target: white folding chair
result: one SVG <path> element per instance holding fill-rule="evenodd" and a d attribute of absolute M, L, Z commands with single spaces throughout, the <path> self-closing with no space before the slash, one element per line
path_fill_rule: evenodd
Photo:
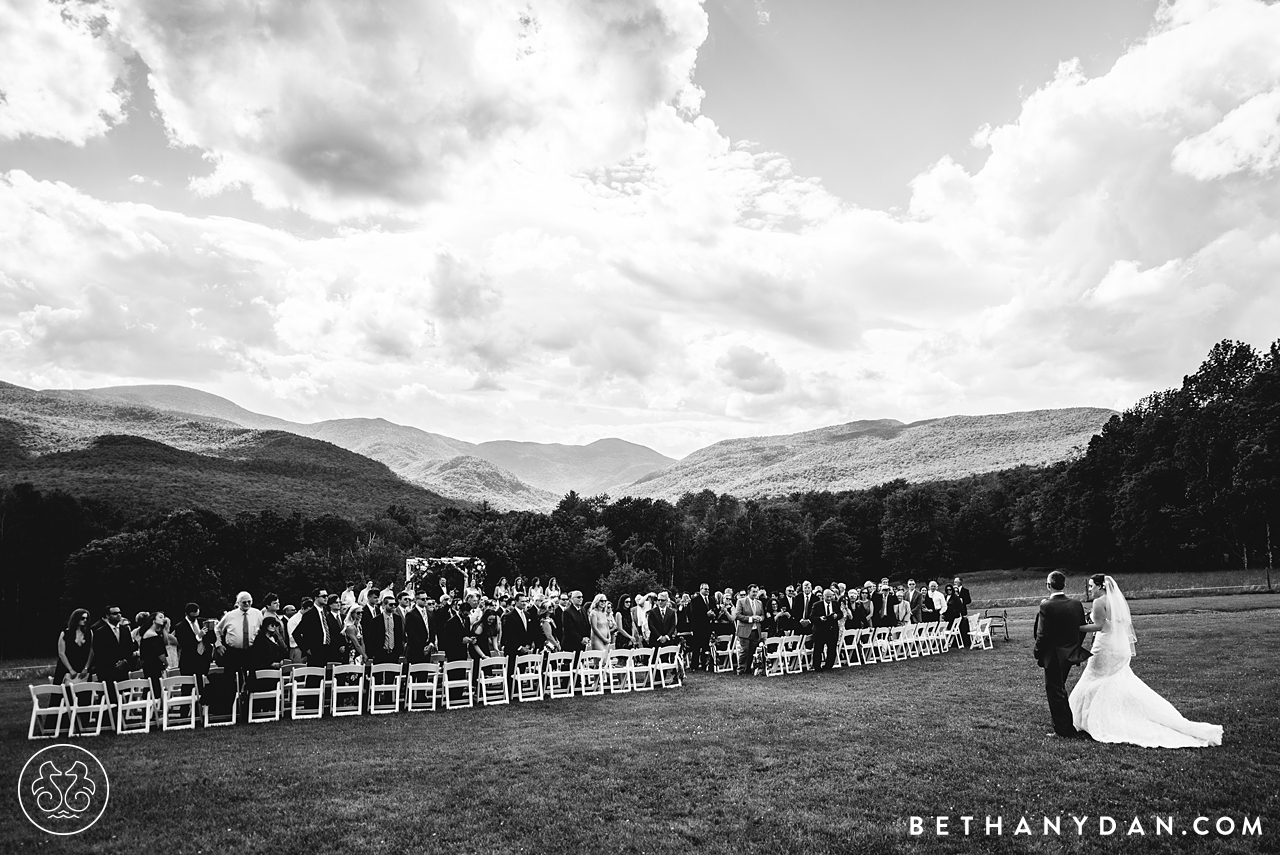
<path fill-rule="evenodd" d="M 981 618 L 976 622 L 976 626 L 971 629 L 970 639 L 971 643 L 971 649 L 976 648 L 984 649 L 988 650 L 993 648 L 993 641 L 991 635 L 992 618 Z"/>
<path fill-rule="evenodd" d="M 363 664 L 344 664 L 333 666 L 329 681 L 329 713 L 331 717 L 361 716 L 364 711 L 365 685 L 365 669 Z"/>
<path fill-rule="evenodd" d="M 443 665 L 443 689 L 445 710 L 464 708 L 470 708 L 474 706 L 474 698 L 472 678 L 472 659 L 446 661 Z"/>
<path fill-rule="evenodd" d="M 576 675 L 574 669 L 575 653 L 567 651 L 559 651 L 548 654 L 544 674 L 546 684 L 547 696 L 553 699 L 573 697 Z"/>
<path fill-rule="evenodd" d="M 543 667 L 543 655 L 539 653 L 531 653 L 517 656 L 515 660 L 515 671 L 512 676 L 515 695 L 516 699 L 521 702 L 532 701 L 539 701 L 544 699 Z"/>
<path fill-rule="evenodd" d="M 211 667 L 206 677 L 204 687 L 201 693 L 201 709 L 204 728 L 236 725 L 238 714 L 238 689 L 234 672 L 227 672 L 220 666 Z"/>
<path fill-rule="evenodd" d="M 783 636 L 769 636 L 763 643 L 765 651 L 765 677 L 780 676 L 787 672 L 783 643 Z"/>
<path fill-rule="evenodd" d="M 895 661 L 909 658 L 909 651 L 907 641 L 907 625 L 899 625 L 889 629 L 888 638 L 888 643 L 893 655 Z"/>
<path fill-rule="evenodd" d="M 682 681 L 680 673 L 679 650 L 678 645 L 658 647 L 653 663 L 654 682 L 664 688 L 677 688 L 682 686 Z"/>
<path fill-rule="evenodd" d="M 481 703 L 485 706 L 501 705 L 510 703 L 507 660 L 505 656 L 483 657 L 478 664 L 479 671 L 477 679 Z"/>
<path fill-rule="evenodd" d="M 290 714 L 292 719 L 318 719 L 322 717 L 324 706 L 324 698 L 326 686 L 326 668 L 300 665 L 292 669 L 290 675 L 291 690 L 290 695 Z"/>
<path fill-rule="evenodd" d="M 282 679 L 280 669 L 261 669 L 254 672 L 248 695 L 247 722 L 252 723 L 262 723 L 279 721 L 282 715 L 283 701 Z"/>
<path fill-rule="evenodd" d="M 860 631 L 856 628 L 844 630 L 839 643 L 838 656 L 844 667 L 849 667 L 862 664 L 859 655 L 857 647 L 857 641 Z"/>
<path fill-rule="evenodd" d="M 151 683 L 149 679 L 141 678 L 134 678 L 116 682 L 115 687 L 117 699 L 115 713 L 117 734 L 150 733 L 154 709 Z"/>
<path fill-rule="evenodd" d="M 406 711 L 435 711 L 439 694 L 440 666 L 432 662 L 414 663 L 409 666 L 406 681 L 405 706 Z"/>
<path fill-rule="evenodd" d="M 800 673 L 803 671 L 803 663 L 801 651 L 802 636 L 790 633 L 780 637 L 780 655 L 784 674 Z"/>
<path fill-rule="evenodd" d="M 960 628 L 961 618 L 955 618 L 950 623 L 943 631 L 942 644 L 942 652 L 948 652 L 953 645 L 961 647 L 961 637 Z"/>
<path fill-rule="evenodd" d="M 605 657 L 605 651 L 597 650 L 586 650 L 579 654 L 575 675 L 575 683 L 581 695 L 586 696 L 603 695 L 605 690 L 605 677 L 604 673 Z"/>
<path fill-rule="evenodd" d="M 49 738 L 56 738 L 60 736 L 63 728 L 63 717 L 70 715 L 71 709 L 65 687 L 60 685 L 29 685 L 32 701 L 32 710 L 28 735 L 28 739 Z M 73 726 L 67 723 L 68 736 Z M 50 719 L 52 719 L 52 731 L 50 731 Z"/>
<path fill-rule="evenodd" d="M 190 729 L 195 730 L 199 700 L 198 688 L 195 676 L 185 675 L 164 677 L 161 681 L 161 727 L 163 731 Z"/>
<path fill-rule="evenodd" d="M 718 635 L 712 641 L 712 656 L 714 673 L 729 673 L 737 670 L 737 658 L 736 639 L 734 635 Z"/>
<path fill-rule="evenodd" d="M 875 630 L 869 627 L 860 630 L 858 645 L 859 652 L 864 664 L 876 663 L 880 661 L 880 652 L 877 648 L 875 642 Z"/>
<path fill-rule="evenodd" d="M 798 666 L 797 673 L 801 673 L 806 670 L 813 671 L 813 655 L 815 647 L 815 641 L 812 634 L 804 634 L 799 636 L 799 640 L 796 646 L 795 651 Z"/>
<path fill-rule="evenodd" d="M 611 694 L 619 694 L 631 692 L 631 651 L 627 649 L 617 649 L 609 652 L 605 668 L 607 679 L 607 688 Z"/>
<path fill-rule="evenodd" d="M 370 669 L 368 710 L 371 715 L 397 713 L 400 708 L 400 691 L 402 675 L 402 665 L 398 663 L 373 664 Z"/>
<path fill-rule="evenodd" d="M 633 692 L 652 691 L 654 687 L 653 653 L 651 648 L 638 648 L 631 651 L 631 683 Z"/>
<path fill-rule="evenodd" d="M 115 729 L 113 709 L 105 682 L 83 682 L 67 688 L 66 694 L 70 707 L 70 715 L 68 735 L 72 737 L 86 735 L 99 736 L 106 725 L 110 731 Z"/>

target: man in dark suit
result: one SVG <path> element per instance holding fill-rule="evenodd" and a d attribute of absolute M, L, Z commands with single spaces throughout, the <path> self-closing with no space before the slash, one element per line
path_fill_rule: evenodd
<path fill-rule="evenodd" d="M 511 609 L 502 618 L 501 642 L 503 651 L 507 657 L 509 689 L 514 682 L 515 660 L 517 656 L 533 652 L 534 633 L 537 626 L 537 619 L 528 613 L 526 595 L 523 591 L 516 591 Z"/>
<path fill-rule="evenodd" d="M 566 612 L 572 607 L 570 592 L 561 592 L 558 603 L 553 613 L 554 625 L 554 634 L 556 639 L 560 644 L 562 650 L 568 649 L 565 645 L 564 633 Z"/>
<path fill-rule="evenodd" d="M 812 583 L 807 580 L 802 583 L 801 591 L 788 600 L 787 607 L 794 631 L 804 635 L 812 634 L 813 628 L 811 612 L 815 603 Z"/>
<path fill-rule="evenodd" d="M 314 595 L 312 608 L 302 615 L 294 635 L 308 666 L 324 668 L 328 662 L 333 661 L 341 642 L 341 625 L 330 613 L 328 602 L 329 596 L 326 590 L 320 588 Z"/>
<path fill-rule="evenodd" d="M 587 640 L 590 634 L 590 628 L 589 621 L 583 609 L 583 595 L 581 591 L 575 590 L 570 593 L 570 605 L 562 614 L 562 650 L 568 652 L 580 652 L 585 649 Z"/>
<path fill-rule="evenodd" d="M 416 593 L 416 604 L 408 609 L 404 623 L 406 660 L 410 665 L 429 661 L 431 654 L 435 652 L 433 619 L 428 607 L 430 596 L 424 591 Z"/>
<path fill-rule="evenodd" d="M 1072 738 L 1080 735 L 1074 726 L 1065 686 L 1071 668 L 1086 661 L 1091 654 L 1082 647 L 1084 635 L 1080 628 L 1088 623 L 1082 604 L 1078 601 L 1067 597 L 1064 591 L 1066 576 L 1060 571 L 1055 570 L 1049 574 L 1046 584 L 1050 592 L 1050 597 L 1042 601 L 1033 630 L 1035 641 L 1034 654 L 1038 663 L 1044 670 L 1046 693 L 1055 732 L 1059 737 Z"/>
<path fill-rule="evenodd" d="M 397 610 L 395 597 L 388 594 L 382 597 L 381 614 L 375 619 L 363 618 L 362 631 L 367 659 L 376 664 L 396 663 L 404 655 L 405 645 L 403 619 Z"/>
<path fill-rule="evenodd" d="M 649 612 L 648 621 L 652 646 L 655 650 L 659 647 L 677 644 L 677 612 L 672 606 L 668 591 L 662 591 L 658 594 L 657 607 Z"/>
<path fill-rule="evenodd" d="M 105 683 L 112 703 L 116 702 L 115 682 L 127 679 L 137 657 L 137 646 L 132 637 L 128 621 L 123 619 L 120 607 L 111 605 L 107 610 L 106 621 L 93 632 L 93 665 L 98 678 Z"/>
<path fill-rule="evenodd" d="M 178 622 L 174 628 L 178 652 L 178 666 L 180 675 L 197 677 L 197 686 L 203 686 L 209 669 L 214 647 L 214 638 L 211 630 L 207 630 L 200 620 L 200 606 L 195 603 L 188 603 L 185 610 L 185 619 Z"/>
<path fill-rule="evenodd" d="M 872 596 L 873 607 L 872 624 L 876 628 L 897 626 L 896 610 L 899 600 L 897 596 L 889 585 L 887 578 L 882 578 L 878 589 Z"/>
<path fill-rule="evenodd" d="M 921 613 L 926 595 L 926 593 L 923 589 L 918 587 L 914 579 L 909 579 L 907 583 L 907 594 L 910 611 L 910 622 L 915 623 L 921 623 Z"/>
<path fill-rule="evenodd" d="M 832 670 L 836 660 L 841 613 L 836 597 L 835 588 L 827 588 L 823 599 L 814 605 L 811 613 L 814 629 L 814 670 Z"/>
<path fill-rule="evenodd" d="M 711 670 L 712 666 L 710 650 L 712 616 L 715 606 L 710 594 L 709 584 L 703 583 L 700 587 L 698 594 L 692 598 L 686 610 L 688 615 L 689 623 L 692 633 L 691 668 Z"/>
<path fill-rule="evenodd" d="M 961 604 L 960 612 L 961 616 L 960 630 L 962 647 L 967 650 L 970 646 L 970 627 L 967 616 L 968 608 L 972 601 L 970 591 L 962 585 L 962 579 L 957 575 L 953 580 L 953 589 Z"/>
<path fill-rule="evenodd" d="M 441 607 L 435 614 L 437 625 L 437 638 L 440 648 L 444 651 L 447 661 L 461 661 L 469 658 L 469 645 L 473 642 L 467 617 L 461 613 L 462 603 L 454 600 L 449 594 L 443 594 L 440 601 Z"/>

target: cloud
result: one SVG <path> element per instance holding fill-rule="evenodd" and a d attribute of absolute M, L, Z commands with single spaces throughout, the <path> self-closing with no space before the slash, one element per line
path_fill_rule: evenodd
<path fill-rule="evenodd" d="M 772 357 L 745 345 L 734 345 L 715 364 L 721 371 L 727 383 L 744 391 L 757 394 L 765 394 L 782 390 L 786 384 L 786 374 Z"/>
<path fill-rule="evenodd" d="M 57 4 L 43 0 L 4 0 L 0 5 L 0 140 L 31 136 L 62 140 L 81 146 L 123 120 L 126 99 L 119 81 L 125 66 L 109 32 L 112 13 L 110 7 L 77 0 Z"/>
<path fill-rule="evenodd" d="M 697 0 L 611 0 L 586 5 L 568 0 L 496 0 L 486 3 L 354 4 L 338 0 L 301 5 L 251 0 L 175 4 L 161 0 L 123 0 L 119 32 L 147 63 L 164 122 L 178 141 L 206 149 L 217 170 L 196 186 L 208 194 L 243 183 L 266 206 L 297 206 L 317 215 L 338 219 L 364 213 L 401 210 L 448 197 L 460 181 L 479 181 L 495 168 L 573 170 L 609 164 L 627 156 L 640 144 L 649 110 L 669 102 L 695 110 L 700 96 L 690 79 L 697 48 L 706 35 L 706 18 Z"/>

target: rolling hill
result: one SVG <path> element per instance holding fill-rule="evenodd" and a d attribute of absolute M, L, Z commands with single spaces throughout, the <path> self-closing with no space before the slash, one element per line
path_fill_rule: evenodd
<path fill-rule="evenodd" d="M 734 439 L 714 443 L 624 488 L 623 494 L 676 500 L 684 493 L 707 489 L 746 498 L 782 495 L 796 491 L 863 489 L 898 478 L 914 482 L 955 478 L 1027 464 L 1040 465 L 1068 458 L 1076 448 L 1083 448 L 1114 412 L 1096 408 L 1073 408 L 978 416 L 954 416 L 905 424 L 895 420 L 858 421 L 795 434 Z"/>

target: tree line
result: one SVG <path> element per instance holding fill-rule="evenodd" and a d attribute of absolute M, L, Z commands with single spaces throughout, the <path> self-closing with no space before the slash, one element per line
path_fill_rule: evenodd
<path fill-rule="evenodd" d="M 562 588 L 609 592 L 647 582 L 688 590 L 705 581 L 718 588 L 757 582 L 772 590 L 805 578 L 856 583 L 884 575 L 949 574 L 987 568 L 1042 567 L 1126 571 L 1270 566 L 1272 529 L 1280 535 L 1280 340 L 1264 354 L 1241 342 L 1222 341 L 1179 388 L 1153 394 L 1110 420 L 1077 457 L 1048 467 L 1020 467 L 956 480 L 911 484 L 900 479 L 865 490 L 803 493 L 749 500 L 705 490 L 675 501 L 567 494 L 550 513 L 447 508 L 434 514 L 392 505 L 369 520 L 266 510 L 227 518 L 196 507 L 134 520 L 107 503 L 19 484 L 0 489 L 0 600 L 9 619 L 0 623 L 0 659 L 47 654 L 72 607 L 88 607 L 95 617 L 110 603 L 130 611 L 156 608 L 179 614 L 186 601 L 199 602 L 207 615 L 226 609 L 240 589 L 260 597 L 271 590 L 294 604 L 318 586 L 334 589 L 371 579 L 385 586 L 403 579 L 406 557 L 471 555 L 486 561 L 490 586 L 500 577 L 556 577 Z"/>

